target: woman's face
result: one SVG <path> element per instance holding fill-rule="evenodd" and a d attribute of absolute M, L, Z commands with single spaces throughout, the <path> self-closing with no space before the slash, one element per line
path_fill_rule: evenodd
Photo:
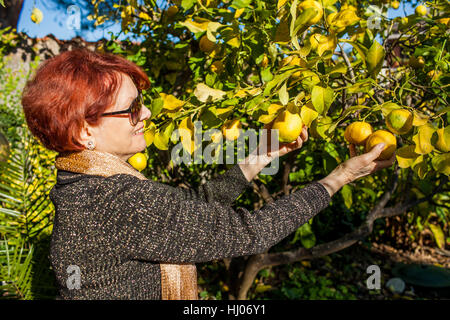
<path fill-rule="evenodd" d="M 81 136 L 84 145 L 87 146 L 88 141 L 93 141 L 95 145 L 95 150 L 112 154 L 117 156 L 125 161 L 136 153 L 143 151 L 146 147 L 146 142 L 143 134 L 144 120 L 148 119 L 151 115 L 150 109 L 142 105 L 141 117 L 136 126 L 132 126 L 129 119 L 129 114 L 123 114 L 112 116 L 103 116 L 99 126 L 92 127 L 85 123 L 85 127 L 82 131 Z M 118 92 L 116 100 L 113 106 L 104 112 L 111 112 L 125 110 L 129 108 L 131 104 L 138 95 L 138 90 L 129 76 L 121 73 L 122 82 Z"/>

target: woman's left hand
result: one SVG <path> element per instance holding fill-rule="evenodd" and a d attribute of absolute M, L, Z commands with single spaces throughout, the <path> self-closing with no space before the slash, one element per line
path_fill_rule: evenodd
<path fill-rule="evenodd" d="M 261 142 L 258 147 L 258 154 L 267 156 L 271 159 L 276 159 L 274 158 L 280 157 L 288 153 L 297 149 L 301 148 L 304 142 L 308 141 L 308 133 L 307 128 L 304 124 L 300 134 L 295 141 L 288 143 L 278 143 L 278 148 L 271 145 L 271 133 L 272 123 L 270 123 L 265 125 L 262 137 L 259 138 Z M 264 142 L 268 144 L 266 145 L 260 144 Z M 264 137 L 267 135 L 267 138 Z"/>

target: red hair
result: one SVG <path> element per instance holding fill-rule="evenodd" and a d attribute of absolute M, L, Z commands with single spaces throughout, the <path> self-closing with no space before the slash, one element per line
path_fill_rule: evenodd
<path fill-rule="evenodd" d="M 81 151 L 87 148 L 79 142 L 80 133 L 85 121 L 92 126 L 98 125 L 101 119 L 100 115 L 111 106 L 115 100 L 121 81 L 120 73 L 130 76 L 138 90 L 144 90 L 149 88 L 150 84 L 148 77 L 140 67 L 120 56 L 107 53 L 99 53 L 90 51 L 86 49 L 77 49 L 65 52 L 45 61 L 38 69 L 34 77 L 26 83 L 22 97 L 22 104 L 27 124 L 32 134 L 38 138 L 46 148 L 59 152 Z"/>

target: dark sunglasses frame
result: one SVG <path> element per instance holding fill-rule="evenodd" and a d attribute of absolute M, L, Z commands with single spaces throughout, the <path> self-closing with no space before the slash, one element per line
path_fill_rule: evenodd
<path fill-rule="evenodd" d="M 136 126 L 140 119 L 142 107 L 143 105 L 143 97 L 141 92 L 139 91 L 137 98 L 135 98 L 128 109 L 114 112 L 110 112 L 101 114 L 101 116 L 110 116 L 129 113 L 129 119 L 132 126 Z"/>

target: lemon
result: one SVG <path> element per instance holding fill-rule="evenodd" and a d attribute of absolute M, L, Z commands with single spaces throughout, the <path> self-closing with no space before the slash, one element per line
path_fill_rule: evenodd
<path fill-rule="evenodd" d="M 398 1 L 393 1 L 390 3 L 392 8 L 394 9 L 398 9 L 400 4 L 400 2 Z"/>
<path fill-rule="evenodd" d="M 354 122 L 347 126 L 347 127 L 344 133 L 344 137 L 349 143 L 359 145 L 364 145 L 367 139 L 373 132 L 372 126 L 369 123 L 365 122 Z"/>
<path fill-rule="evenodd" d="M 179 10 L 177 6 L 175 4 L 174 6 L 170 6 L 167 10 L 167 16 L 171 18 L 177 14 Z"/>
<path fill-rule="evenodd" d="M 211 71 L 213 71 L 215 73 L 219 74 L 223 72 L 224 68 L 223 62 L 219 60 L 218 60 L 214 62 L 213 62 L 211 66 Z"/>
<path fill-rule="evenodd" d="M 134 154 L 133 156 L 128 159 L 128 161 L 136 170 L 141 171 L 146 168 L 147 164 L 147 158 L 145 155 L 145 154 L 139 152 L 139 153 Z"/>
<path fill-rule="evenodd" d="M 408 64 L 414 68 L 423 68 L 425 64 L 425 61 L 423 57 L 421 56 L 420 56 L 416 58 L 415 56 L 411 56 L 409 59 Z"/>
<path fill-rule="evenodd" d="M 302 2 L 298 5 L 299 12 L 300 11 L 301 12 L 309 8 L 314 8 L 315 10 L 315 15 L 307 22 L 310 24 L 315 24 L 319 22 L 322 18 L 323 14 L 323 8 L 321 3 L 317 1 L 311 0 L 307 0 Z"/>
<path fill-rule="evenodd" d="M 368 137 L 366 143 L 366 147 L 365 145 L 366 153 L 373 149 L 372 148 L 381 143 L 385 143 L 383 150 L 377 160 L 386 160 L 391 158 L 395 151 L 397 146 L 396 139 L 394 135 L 388 131 L 384 130 L 377 130 Z"/>
<path fill-rule="evenodd" d="M 278 137 L 280 142 L 284 143 L 288 143 L 296 140 L 300 134 L 302 130 L 302 125 L 303 125 L 301 117 L 298 113 L 292 113 L 287 110 L 283 110 L 275 119 L 271 129 L 278 129 Z"/>
<path fill-rule="evenodd" d="M 224 137 L 228 140 L 232 141 L 237 139 L 240 135 L 241 131 L 241 124 L 239 119 L 234 119 L 232 120 L 227 120 L 224 124 L 222 128 L 222 133 Z"/>
<path fill-rule="evenodd" d="M 215 45 L 215 43 L 209 40 L 206 35 L 205 35 L 200 38 L 199 45 L 200 50 L 204 52 L 210 52 L 214 49 Z"/>
<path fill-rule="evenodd" d="M 33 8 L 31 15 L 31 17 L 30 17 L 33 22 L 37 24 L 40 24 L 43 19 L 43 14 L 41 10 L 35 7 L 36 8 Z"/>
<path fill-rule="evenodd" d="M 265 53 L 261 62 L 261 66 L 262 68 L 266 68 L 269 62 L 269 60 L 266 54 Z"/>
<path fill-rule="evenodd" d="M 414 118 L 412 113 L 405 109 L 395 109 L 388 114 L 386 118 L 386 125 L 390 131 L 396 134 L 406 134 L 411 130 Z"/>
<path fill-rule="evenodd" d="M 408 17 L 402 17 L 400 20 L 400 22 L 402 26 L 406 26 L 407 25 L 409 21 Z"/>
<path fill-rule="evenodd" d="M 415 12 L 418 16 L 425 16 L 427 13 L 427 7 L 424 5 L 420 5 L 416 7 Z"/>

